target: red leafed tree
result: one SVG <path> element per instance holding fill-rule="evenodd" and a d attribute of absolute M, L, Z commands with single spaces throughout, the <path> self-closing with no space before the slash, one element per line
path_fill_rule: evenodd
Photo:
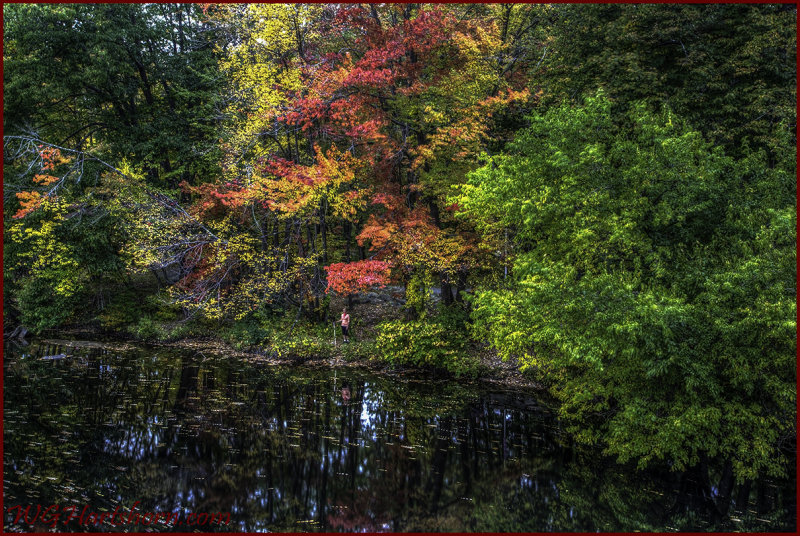
<path fill-rule="evenodd" d="M 347 294 L 362 291 L 374 286 L 385 287 L 389 281 L 391 267 L 387 262 L 376 260 L 366 260 L 346 263 L 336 263 L 326 267 L 328 275 L 328 285 L 326 291 L 332 291 L 342 294 Z"/>
<path fill-rule="evenodd" d="M 460 183 L 473 164 L 494 125 L 492 115 L 527 98 L 527 89 L 514 87 L 509 66 L 498 62 L 507 46 L 498 25 L 457 16 L 452 7 L 436 6 L 413 7 L 389 4 L 332 8 L 323 35 L 327 48 L 319 50 L 319 61 L 307 63 L 302 72 L 308 84 L 297 96 L 282 119 L 314 139 L 329 139 L 358 155 L 365 162 L 373 195 L 369 212 L 360 218 L 355 240 L 389 263 L 402 281 L 421 271 L 433 274 L 446 286 L 453 281 L 461 283 L 479 250 L 469 229 L 455 221 L 447 198 L 451 185 Z M 328 267 L 329 290 L 362 288 L 357 279 L 368 264 L 357 260 L 350 272 L 338 264 Z"/>

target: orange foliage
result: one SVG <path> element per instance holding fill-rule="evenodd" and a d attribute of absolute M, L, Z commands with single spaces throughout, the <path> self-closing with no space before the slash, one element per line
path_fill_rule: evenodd
<path fill-rule="evenodd" d="M 348 263 L 337 263 L 327 266 L 328 280 L 327 293 L 333 291 L 341 294 L 345 294 L 362 291 L 372 286 L 384 287 L 389 281 L 391 267 L 387 262 L 375 260 L 365 260 Z"/>
<path fill-rule="evenodd" d="M 20 201 L 21 208 L 12 217 L 16 219 L 21 218 L 34 211 L 40 207 L 44 199 L 44 198 L 39 192 L 33 191 L 32 192 L 24 191 L 16 194 L 16 196 Z"/>

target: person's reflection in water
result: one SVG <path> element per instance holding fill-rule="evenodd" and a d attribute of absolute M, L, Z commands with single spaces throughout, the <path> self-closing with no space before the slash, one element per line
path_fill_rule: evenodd
<path fill-rule="evenodd" d="M 341 393 L 344 404 L 349 404 L 349 403 L 351 396 L 351 391 L 350 387 L 348 383 L 345 383 L 342 388 Z"/>

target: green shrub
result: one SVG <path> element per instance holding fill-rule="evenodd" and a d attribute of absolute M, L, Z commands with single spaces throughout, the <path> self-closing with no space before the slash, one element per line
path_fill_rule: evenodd
<path fill-rule="evenodd" d="M 163 340 L 167 335 L 166 331 L 161 323 L 155 320 L 150 315 L 146 315 L 141 317 L 136 323 L 129 326 L 128 331 L 138 339 L 145 340 Z"/>
<path fill-rule="evenodd" d="M 376 355 L 376 346 L 374 341 L 368 339 L 364 340 L 354 341 L 351 338 L 351 342 L 347 344 L 340 344 L 339 348 L 342 358 L 346 361 L 350 362 L 362 360 L 368 360 L 372 358 Z"/>
<path fill-rule="evenodd" d="M 170 304 L 166 291 L 139 287 L 135 285 L 112 288 L 108 294 L 108 301 L 105 307 L 97 316 L 101 326 L 106 329 L 113 330 L 127 330 L 134 333 L 140 320 L 145 317 L 149 317 L 153 320 L 163 323 L 176 322 L 180 316 L 180 310 L 177 306 Z"/>
<path fill-rule="evenodd" d="M 171 340 L 178 340 L 188 338 L 207 338 L 218 332 L 219 328 L 218 322 L 214 320 L 210 320 L 198 315 L 192 318 L 169 323 L 165 327 L 166 333 L 166 337 Z"/>
<path fill-rule="evenodd" d="M 122 330 L 127 329 L 130 331 L 133 327 L 142 317 L 142 308 L 140 303 L 133 291 L 124 291 L 116 295 L 112 296 L 111 301 L 97 317 L 102 327 L 109 330 Z"/>
<path fill-rule="evenodd" d="M 296 332 L 289 336 L 282 334 L 271 341 L 271 350 L 281 357 L 312 358 L 326 358 L 332 356 L 332 347 L 331 342 L 311 335 Z"/>
<path fill-rule="evenodd" d="M 413 275 L 410 280 L 407 287 L 405 308 L 414 311 L 417 318 L 425 318 L 427 307 L 430 300 L 430 292 L 433 282 L 433 277 L 429 272 L 425 271 L 421 273 Z"/>
<path fill-rule="evenodd" d="M 83 295 L 78 292 L 71 294 L 58 293 L 52 290 L 58 285 L 58 280 L 54 279 L 49 280 L 43 277 L 32 277 L 25 280 L 21 283 L 17 295 L 17 303 L 22 324 L 39 334 L 42 330 L 56 328 L 74 318 L 81 309 Z"/>
<path fill-rule="evenodd" d="M 237 321 L 221 330 L 220 333 L 221 338 L 237 349 L 245 349 L 264 344 L 270 339 L 271 331 L 264 326 L 261 321 L 253 316 L 249 316 L 244 319 Z"/>
<path fill-rule="evenodd" d="M 304 320 L 295 323 L 295 313 L 282 313 L 265 309 L 259 309 L 246 317 L 228 325 L 220 331 L 220 336 L 235 348 L 243 350 L 257 347 L 280 357 L 323 358 L 332 356 L 332 337 L 329 325 L 324 325 Z"/>
<path fill-rule="evenodd" d="M 474 376 L 478 368 L 478 361 L 467 354 L 467 338 L 462 316 L 458 314 L 449 312 L 430 321 L 421 320 L 412 322 L 392 321 L 381 323 L 378 327 L 379 332 L 376 341 L 376 350 L 380 358 L 395 365 L 409 365 L 428 368 L 444 369 L 459 376 L 465 374 Z"/>

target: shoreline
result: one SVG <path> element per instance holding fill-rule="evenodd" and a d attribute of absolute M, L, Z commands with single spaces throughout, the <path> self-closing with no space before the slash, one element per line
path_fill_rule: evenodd
<path fill-rule="evenodd" d="M 253 349 L 239 350 L 220 338 L 203 339 L 193 338 L 185 338 L 172 341 L 146 341 L 138 340 L 119 334 L 112 335 L 117 341 L 92 340 L 90 333 L 82 332 L 79 338 L 65 338 L 73 335 L 66 331 L 59 336 L 41 336 L 32 338 L 32 342 L 79 348 L 103 348 L 119 351 L 129 351 L 139 347 L 159 347 L 173 349 L 194 351 L 205 357 L 204 353 L 234 357 L 253 364 L 324 368 L 358 368 L 379 374 L 393 374 L 398 372 L 431 373 L 430 369 L 411 367 L 393 367 L 387 363 L 372 359 L 360 357 L 347 359 L 341 351 L 342 346 L 338 345 L 334 350 L 333 355 L 328 357 L 304 357 L 291 355 L 271 356 Z M 506 388 L 533 390 L 540 394 L 547 392 L 547 388 L 540 383 L 522 373 L 517 365 L 500 360 L 494 352 L 485 349 L 476 353 L 483 370 L 476 377 L 467 379 Z M 442 372 L 440 379 L 449 377 L 459 379 L 450 373 Z M 101 339 L 110 336 L 97 333 L 96 337 Z"/>

